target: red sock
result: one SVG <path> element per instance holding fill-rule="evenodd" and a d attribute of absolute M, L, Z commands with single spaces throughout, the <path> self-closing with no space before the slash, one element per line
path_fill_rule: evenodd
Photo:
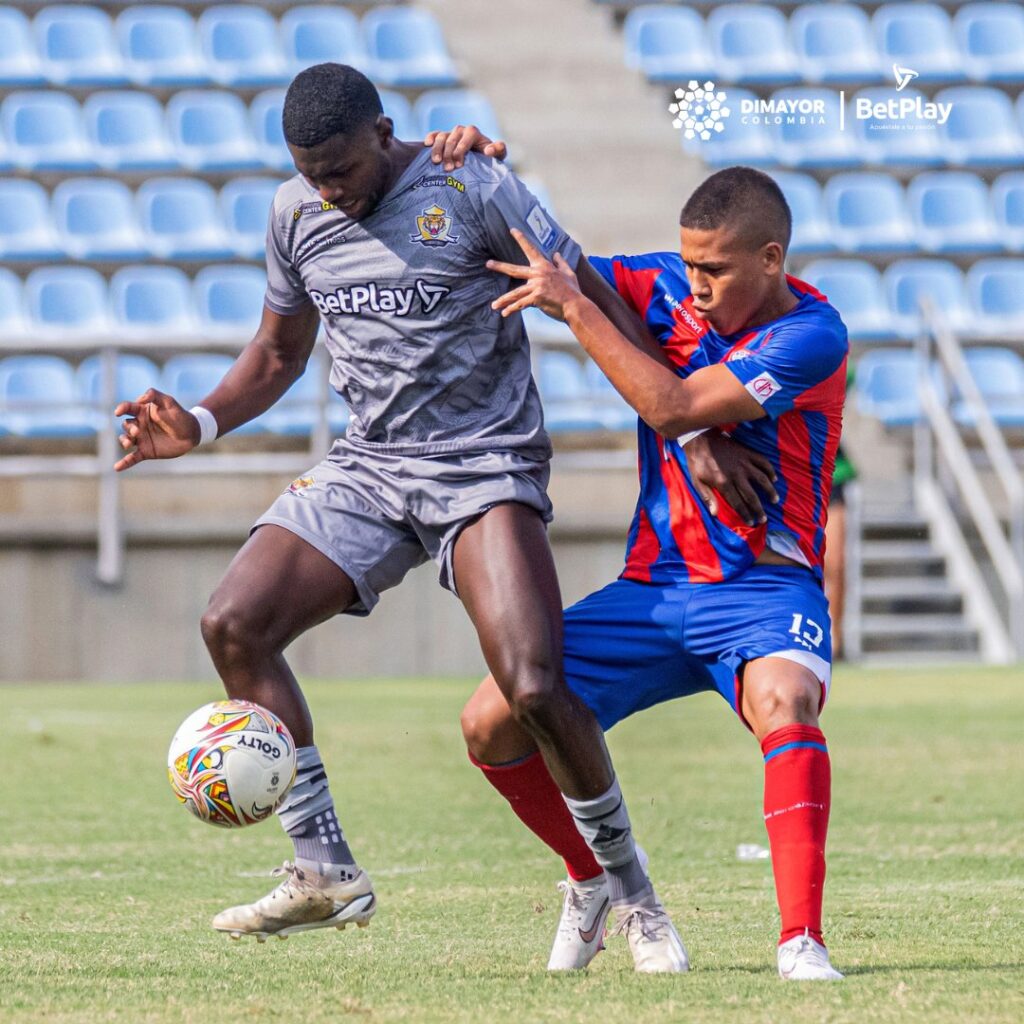
<path fill-rule="evenodd" d="M 578 882 L 599 876 L 602 870 L 580 834 L 564 801 L 540 754 L 536 753 L 522 760 L 495 766 L 481 763 L 470 754 L 471 762 L 480 768 L 488 782 L 508 801 L 513 811 L 526 826 L 548 846 L 563 858 L 570 877 Z"/>
<path fill-rule="evenodd" d="M 826 870 L 825 850 L 830 804 L 831 777 L 829 756 L 823 733 L 817 727 L 795 724 L 775 730 L 761 742 L 765 765 L 764 811 L 781 919 L 780 943 L 808 931 L 811 937 L 822 944 L 821 923 L 823 888 Z"/>

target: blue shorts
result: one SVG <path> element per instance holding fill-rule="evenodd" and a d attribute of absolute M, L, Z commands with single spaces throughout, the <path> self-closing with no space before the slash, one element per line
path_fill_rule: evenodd
<path fill-rule="evenodd" d="M 720 583 L 684 584 L 652 584 L 619 579 L 567 609 L 564 618 L 564 666 L 567 685 L 585 702 L 606 730 L 633 713 L 666 701 L 708 690 L 717 690 L 738 713 L 741 666 L 756 658 L 775 656 L 799 662 L 814 671 L 822 685 L 822 705 L 827 697 L 831 676 L 830 620 L 827 600 L 818 581 L 808 570 L 795 566 L 755 566 L 734 580 Z"/>

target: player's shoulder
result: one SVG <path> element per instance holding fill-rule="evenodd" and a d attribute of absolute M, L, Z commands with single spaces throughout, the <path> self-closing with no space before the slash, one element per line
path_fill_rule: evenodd
<path fill-rule="evenodd" d="M 611 258 L 613 263 L 626 270 L 637 271 L 658 271 L 670 276 L 679 278 L 685 281 L 685 270 L 680 253 L 672 251 L 659 251 L 636 255 L 617 255 Z"/>
<path fill-rule="evenodd" d="M 463 167 L 454 173 L 458 175 L 467 187 L 474 185 L 496 184 L 514 176 L 512 170 L 503 162 L 471 150 L 465 157 Z"/>
<path fill-rule="evenodd" d="M 784 324 L 779 325 L 792 337 L 800 336 L 813 341 L 815 347 L 827 349 L 837 354 L 845 354 L 849 349 L 848 332 L 837 309 L 830 303 L 825 295 L 808 283 L 787 274 L 787 282 L 801 300 L 797 307 L 783 318 Z"/>
<path fill-rule="evenodd" d="M 286 214 L 294 220 L 299 219 L 307 206 L 314 205 L 318 211 L 324 206 L 323 201 L 306 181 L 301 174 L 297 174 L 281 184 L 276 190 L 272 205 L 273 216 L 282 220 Z"/>

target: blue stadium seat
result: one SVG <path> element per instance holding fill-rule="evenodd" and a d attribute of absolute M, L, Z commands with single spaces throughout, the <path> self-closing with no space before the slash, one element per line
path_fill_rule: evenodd
<path fill-rule="evenodd" d="M 777 163 L 771 133 L 765 126 L 764 115 L 742 115 L 741 110 L 743 102 L 756 102 L 758 97 L 750 91 L 738 88 L 728 88 L 725 109 L 730 112 L 724 120 L 725 127 L 722 132 L 713 135 L 709 141 L 687 140 L 681 131 L 680 136 L 683 149 L 691 155 L 699 158 L 715 168 L 737 164 L 749 164 L 761 167 L 771 167 Z"/>
<path fill-rule="evenodd" d="M 970 78 L 979 81 L 1017 83 L 1024 81 L 1024 12 L 1019 3 L 1005 3 L 985 2 L 961 6 L 954 16 L 954 29 L 964 65 Z"/>
<path fill-rule="evenodd" d="M 309 365 L 303 374 L 271 409 L 261 417 L 270 432 L 285 436 L 309 436 L 319 423 L 319 404 L 322 397 L 327 401 L 329 421 L 332 413 L 338 413 L 336 395 L 320 377 L 314 366 Z"/>
<path fill-rule="evenodd" d="M 788 27 L 785 16 L 774 7 L 758 4 L 729 4 L 714 8 L 706 19 L 717 82 L 734 82 L 739 84 L 768 85 L 794 83 L 800 80 L 797 58 L 790 45 Z"/>
<path fill-rule="evenodd" d="M 249 170 L 258 168 L 260 164 L 246 106 L 236 94 L 220 91 L 186 90 L 173 95 L 167 105 L 168 130 L 180 163 L 185 167 L 204 172 Z"/>
<path fill-rule="evenodd" d="M 10 93 L 0 105 L 0 117 L 10 159 L 24 170 L 70 172 L 95 169 L 96 162 L 84 130 L 81 108 L 69 94 L 53 91 L 30 91 Z"/>
<path fill-rule="evenodd" d="M 836 247 L 831 235 L 831 229 L 824 212 L 821 188 L 810 175 L 780 170 L 771 174 L 782 190 L 792 213 L 792 236 L 788 252 L 795 255 L 815 255 L 834 251 Z"/>
<path fill-rule="evenodd" d="M 205 182 L 184 178 L 155 178 L 145 181 L 139 189 L 136 198 L 139 222 L 152 252 L 157 258 L 173 260 L 208 260 L 229 258 L 232 254 L 221 222 L 215 191 Z"/>
<path fill-rule="evenodd" d="M 12 261 L 21 260 L 37 262 L 62 258 L 64 254 L 51 220 L 48 193 L 36 182 L 9 178 L 0 180 L 0 259 Z"/>
<path fill-rule="evenodd" d="M 942 166 L 946 161 L 940 145 L 940 134 L 934 121 L 907 117 L 901 122 L 907 130 L 892 130 L 892 122 L 889 116 L 856 118 L 857 103 L 870 102 L 872 112 L 878 104 L 887 104 L 895 98 L 892 88 L 872 88 L 857 92 L 850 103 L 851 116 L 848 130 L 852 127 L 864 162 L 894 167 L 923 168 Z M 919 90 L 906 88 L 899 95 L 899 99 L 929 101 Z"/>
<path fill-rule="evenodd" d="M 135 214 L 133 193 L 122 182 L 104 179 L 66 179 L 54 189 L 51 206 L 54 224 L 60 237 L 62 247 L 73 259 L 99 261 L 125 261 L 148 257 L 148 250 L 139 231 Z"/>
<path fill-rule="evenodd" d="M 266 168 L 291 173 L 295 171 L 293 160 L 285 142 L 282 124 L 282 114 L 285 89 L 271 89 L 260 93 L 253 99 L 249 109 L 249 119 L 255 143 L 257 160 Z"/>
<path fill-rule="evenodd" d="M 366 13 L 362 20 L 367 52 L 373 64 L 375 80 L 384 85 L 403 87 L 436 87 L 457 85 L 459 77 L 447 49 L 440 26 L 431 13 L 411 7 L 377 7 Z"/>
<path fill-rule="evenodd" d="M 431 131 L 447 129 L 457 124 L 475 124 L 486 135 L 493 139 L 504 137 L 491 104 L 483 94 L 472 90 L 430 90 L 422 94 L 414 105 L 413 110 L 418 128 L 418 138 Z"/>
<path fill-rule="evenodd" d="M 816 3 L 803 5 L 792 12 L 789 23 L 802 76 L 808 82 L 863 84 L 883 80 L 867 14 L 852 4 L 824 4 Z"/>
<path fill-rule="evenodd" d="M 963 274 L 955 264 L 942 259 L 911 259 L 893 262 L 884 272 L 882 278 L 889 309 L 889 321 L 899 338 L 910 341 L 918 336 L 922 328 L 921 300 L 927 297 L 944 324 L 958 332 L 968 330 L 969 322 Z"/>
<path fill-rule="evenodd" d="M 979 335 L 1001 339 L 1024 332 L 1024 259 L 995 258 L 978 261 L 971 266 L 966 275 L 966 281 L 973 331 Z"/>
<path fill-rule="evenodd" d="M 201 49 L 212 78 L 220 84 L 231 87 L 262 87 L 287 84 L 289 75 L 274 18 L 263 7 L 241 4 L 224 4 L 205 8 L 198 18 L 197 30 Z"/>
<path fill-rule="evenodd" d="M 159 389 L 171 395 L 186 409 L 196 405 L 216 387 L 236 360 L 227 354 L 190 353 L 175 356 L 169 359 L 164 366 Z"/>
<path fill-rule="evenodd" d="M 35 17 L 33 24 L 43 74 L 48 81 L 56 85 L 73 86 L 101 86 L 127 84 L 128 80 L 114 36 L 112 23 L 108 14 L 96 7 L 73 4 L 45 6 Z"/>
<path fill-rule="evenodd" d="M 837 93 L 819 88 L 791 88 L 777 91 L 771 96 L 774 101 L 795 105 L 793 114 L 768 115 L 782 119 L 782 123 L 773 124 L 770 131 L 777 158 L 785 166 L 801 168 L 839 169 L 857 166 L 863 161 L 851 132 L 840 131 L 840 107 Z"/>
<path fill-rule="evenodd" d="M 636 411 L 622 398 L 597 364 L 588 359 L 584 366 L 584 377 L 592 407 L 598 412 L 606 429 L 617 431 L 636 430 L 638 417 Z"/>
<path fill-rule="evenodd" d="M 883 254 L 912 251 L 916 248 L 909 221 L 905 212 L 903 192 L 898 182 L 888 175 L 879 173 L 849 173 L 833 176 L 826 184 L 823 192 L 826 211 L 832 225 L 835 240 L 839 248 L 850 252 Z"/>
<path fill-rule="evenodd" d="M 199 329 L 205 338 L 223 337 L 248 341 L 259 325 L 263 310 L 266 287 L 266 276 L 262 268 L 232 265 L 215 265 L 203 268 L 197 275 L 193 285 L 194 303 L 199 322 Z"/>
<path fill-rule="evenodd" d="M 66 340 L 73 337 L 87 337 L 105 340 L 109 333 L 110 323 L 108 313 L 107 288 L 105 279 L 94 269 L 80 266 L 60 266 L 34 270 L 26 279 L 24 287 L 25 305 L 34 329 L 41 336 Z"/>
<path fill-rule="evenodd" d="M 895 336 L 882 295 L 881 279 L 878 271 L 866 261 L 849 259 L 823 259 L 807 264 L 799 276 L 820 291 L 839 312 L 847 328 L 851 341 L 876 342 L 892 340 Z"/>
<path fill-rule="evenodd" d="M 163 107 L 154 97 L 146 93 L 131 91 L 95 92 L 84 101 L 83 112 L 86 133 L 97 160 L 105 169 L 119 172 L 136 171 L 160 171 L 177 168 L 178 162 L 166 135 Z"/>
<path fill-rule="evenodd" d="M 983 167 L 1019 164 L 1024 158 L 1024 140 L 1014 117 L 1013 106 L 1005 93 L 995 88 L 985 87 L 959 87 L 940 91 L 935 98 L 936 103 L 953 103 L 948 120 L 940 130 L 940 139 L 951 162 L 971 167 Z"/>
<path fill-rule="evenodd" d="M 0 360 L 0 427 L 18 436 L 28 438 L 59 438 L 92 437 L 105 419 L 98 412 L 80 405 L 76 394 L 74 371 L 64 360 L 51 355 L 23 355 Z"/>
<path fill-rule="evenodd" d="M 160 382 L 160 370 L 151 360 L 142 355 L 122 353 L 117 356 L 115 377 L 114 402 L 133 401 L 150 388 L 158 387 Z M 113 408 L 107 409 L 103 406 L 103 364 L 101 355 L 95 354 L 84 359 L 75 372 L 75 387 L 78 400 L 85 405 L 98 407 L 102 411 L 112 416 Z"/>
<path fill-rule="evenodd" d="M 401 140 L 414 141 L 422 138 L 418 129 L 418 125 L 409 100 L 400 93 L 384 89 L 380 89 L 379 93 L 382 103 L 384 114 L 392 119 L 394 135 Z"/>
<path fill-rule="evenodd" d="M 908 186 L 907 201 L 917 240 L 922 249 L 930 252 L 966 255 L 999 251 L 1002 245 L 992 213 L 988 187 L 980 178 L 970 172 L 931 172 L 916 176 Z"/>
<path fill-rule="evenodd" d="M 922 81 L 958 81 L 964 78 L 962 63 L 954 41 L 949 15 L 941 7 L 931 3 L 895 3 L 881 6 L 875 13 L 872 19 L 877 48 L 883 65 L 899 64 L 917 71 Z"/>
<path fill-rule="evenodd" d="M 236 255 L 244 259 L 263 260 L 265 253 L 265 242 L 270 210 L 275 194 L 280 183 L 277 178 L 237 178 L 227 183 L 220 192 L 220 205 L 230 244 Z"/>
<path fill-rule="evenodd" d="M 129 7 L 119 14 L 115 22 L 115 29 L 124 68 L 131 81 L 139 85 L 152 87 L 169 86 L 179 88 L 210 83 L 209 71 L 199 49 L 195 23 L 190 14 L 179 7 L 146 4 Z"/>
<path fill-rule="evenodd" d="M 42 72 L 30 23 L 22 12 L 13 7 L 0 8 L 0 85 L 7 87 L 29 87 L 45 84 L 45 78 Z"/>
<path fill-rule="evenodd" d="M 17 344 L 28 336 L 28 327 L 24 316 L 22 296 L 22 284 L 20 278 L 10 270 L 0 268 L 0 350 L 6 344 Z"/>
<path fill-rule="evenodd" d="M 606 429 L 604 420 L 591 401 L 582 366 L 569 352 L 542 351 L 536 361 L 535 372 L 544 410 L 545 425 L 549 432 L 585 431 Z"/>
<path fill-rule="evenodd" d="M 1006 249 L 1017 252 L 1024 251 L 1024 171 L 1011 171 L 1003 174 L 996 178 L 991 187 L 991 197 L 999 233 Z"/>
<path fill-rule="evenodd" d="M 366 51 L 358 20 L 354 14 L 344 8 L 319 6 L 299 6 L 287 10 L 281 18 L 280 25 L 285 60 L 290 74 L 294 75 L 303 69 L 316 63 L 333 62 L 350 65 L 373 77 L 373 66 Z"/>
<path fill-rule="evenodd" d="M 715 72 L 702 18 L 694 11 L 680 7 L 656 6 L 639 6 L 629 11 L 623 26 L 627 65 L 641 71 L 650 81 L 679 83 L 692 78 L 700 79 L 713 78 Z"/>
<path fill-rule="evenodd" d="M 892 428 L 912 426 L 921 417 L 921 404 L 919 394 L 920 360 L 912 350 L 875 350 L 864 354 L 857 364 L 856 383 L 857 407 L 860 414 L 878 419 L 886 426 Z"/>
<path fill-rule="evenodd" d="M 1024 427 L 1024 360 L 1016 351 L 1001 347 L 977 347 L 966 350 L 965 357 L 971 375 L 981 394 L 985 406 L 1000 426 L 1011 428 Z M 972 427 L 976 421 L 965 400 L 954 401 L 953 413 L 958 422 Z"/>
<path fill-rule="evenodd" d="M 156 342 L 190 337 L 194 334 L 196 323 L 193 313 L 193 304 L 190 279 L 179 268 L 163 266 L 129 266 L 116 271 L 110 280 L 109 291 L 110 308 L 116 335 L 121 338 L 141 342 Z"/>

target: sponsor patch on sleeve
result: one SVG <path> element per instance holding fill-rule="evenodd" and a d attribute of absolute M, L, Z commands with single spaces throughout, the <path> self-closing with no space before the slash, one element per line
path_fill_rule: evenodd
<path fill-rule="evenodd" d="M 766 370 L 745 384 L 745 389 L 759 404 L 764 405 L 767 400 L 782 390 L 781 384 Z"/>
<path fill-rule="evenodd" d="M 543 248 L 547 249 L 554 237 L 554 229 L 540 205 L 535 205 L 526 218 L 527 223 L 536 236 L 538 241 Z"/>

